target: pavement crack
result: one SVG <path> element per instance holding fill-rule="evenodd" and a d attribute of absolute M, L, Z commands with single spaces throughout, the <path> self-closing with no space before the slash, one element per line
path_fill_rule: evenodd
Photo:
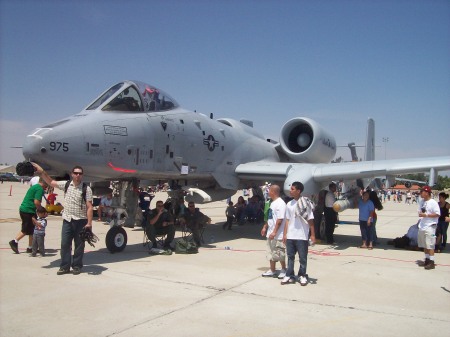
<path fill-rule="evenodd" d="M 146 319 L 144 319 L 129 326 L 114 332 L 105 336 L 106 337 L 113 336 L 122 333 L 139 326 L 156 320 L 187 309 L 192 309 L 195 305 L 199 304 L 223 294 L 232 291 L 236 288 L 246 284 L 260 278 L 260 275 L 253 278 L 240 283 L 233 286 L 229 288 L 218 288 L 213 286 L 201 285 L 178 281 L 165 280 L 157 278 L 151 278 L 157 280 L 163 280 L 161 281 L 188 285 L 215 291 L 210 295 L 193 302 L 175 309 L 165 312 L 153 317 Z M 139 277 L 145 277 L 142 275 L 130 274 L 131 275 Z M 121 273 L 124 274 L 128 274 L 130 273 Z"/>
<path fill-rule="evenodd" d="M 246 295 L 250 295 L 263 298 L 274 300 L 290 302 L 296 302 L 304 304 L 314 305 L 324 307 L 340 309 L 355 310 L 362 312 L 381 314 L 387 315 L 395 317 L 401 317 L 412 318 L 425 321 L 438 322 L 443 322 L 448 323 L 450 320 L 438 319 L 429 317 L 425 317 L 405 314 L 388 312 L 356 307 L 352 306 L 347 306 L 335 304 L 321 303 L 317 302 L 307 301 L 296 299 L 285 299 L 277 297 L 273 297 L 268 295 L 264 295 L 255 293 L 251 293 L 239 291 L 233 291 L 237 294 Z"/>

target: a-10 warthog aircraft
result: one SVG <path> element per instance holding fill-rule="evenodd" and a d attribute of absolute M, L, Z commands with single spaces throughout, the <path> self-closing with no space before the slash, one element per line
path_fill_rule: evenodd
<path fill-rule="evenodd" d="M 74 165 L 81 165 L 85 173 L 84 181 L 91 181 L 94 194 L 99 195 L 106 193 L 111 181 L 115 182 L 115 205 L 126 210 L 125 223 L 117 222 L 120 226 L 112 226 L 107 236 L 107 247 L 113 251 L 120 251 L 125 247 L 127 239 L 126 233 L 121 225 L 134 226 L 138 197 L 134 191 L 141 180 L 147 183 L 169 181 L 172 195 L 187 190 L 186 199 L 201 203 L 225 199 L 235 193 L 237 189 L 259 186 L 266 181 L 280 184 L 288 196 L 291 182 L 300 181 L 305 185 L 304 195 L 311 196 L 316 194 L 332 181 L 340 181 L 345 190 L 343 199 L 337 202 L 336 209 L 342 210 L 352 204 L 351 199 L 375 177 L 430 171 L 434 175 L 436 171 L 450 169 L 450 157 L 371 161 L 330 164 L 336 153 L 336 144 L 333 136 L 312 119 L 299 117 L 288 120 L 281 129 L 279 141 L 268 140 L 255 130 L 251 121 L 222 118 L 218 119 L 183 109 L 174 99 L 158 88 L 138 81 L 123 81 L 111 87 L 79 113 L 36 129 L 26 137 L 22 152 L 26 160 L 37 162 L 52 176 L 61 177 L 69 174 Z"/>

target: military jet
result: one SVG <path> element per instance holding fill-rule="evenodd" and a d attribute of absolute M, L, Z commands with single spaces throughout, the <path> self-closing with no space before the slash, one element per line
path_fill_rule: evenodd
<path fill-rule="evenodd" d="M 184 109 L 169 95 L 157 87 L 138 81 L 124 81 L 112 86 L 79 113 L 36 129 L 26 137 L 23 148 L 23 154 L 26 160 L 37 162 L 51 175 L 57 177 L 68 175 L 73 165 L 83 165 L 86 181 L 91 181 L 94 194 L 105 194 L 110 185 L 114 181 L 116 205 L 126 210 L 126 220 L 110 229 L 107 236 L 107 246 L 112 251 L 119 251 L 125 248 L 127 236 L 121 225 L 134 226 L 137 204 L 136 191 L 140 181 L 152 182 L 169 181 L 172 195 L 183 191 L 188 193 L 186 199 L 201 203 L 225 199 L 235 193 L 237 189 L 261 185 L 266 181 L 279 183 L 287 194 L 293 181 L 301 181 L 305 187 L 304 195 L 314 196 L 331 181 L 339 180 L 345 188 L 346 195 L 335 208 L 342 210 L 352 205 L 351 199 L 365 184 L 366 178 L 430 171 L 434 175 L 436 171 L 450 169 L 450 157 L 443 157 L 342 163 L 330 164 L 336 153 L 336 145 L 334 137 L 311 118 L 297 117 L 287 121 L 281 129 L 279 141 L 269 140 L 254 129 L 252 121 L 224 118 L 214 119 L 212 115 L 208 116 Z"/>

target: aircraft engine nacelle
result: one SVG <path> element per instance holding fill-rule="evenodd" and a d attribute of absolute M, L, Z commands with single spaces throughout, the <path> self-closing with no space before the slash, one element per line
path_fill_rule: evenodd
<path fill-rule="evenodd" d="M 328 163 L 335 157 L 336 151 L 336 145 L 334 137 L 316 122 L 307 118 L 299 117 L 290 120 L 282 127 L 280 141 L 280 145 L 285 155 L 295 162 L 314 163 Z"/>

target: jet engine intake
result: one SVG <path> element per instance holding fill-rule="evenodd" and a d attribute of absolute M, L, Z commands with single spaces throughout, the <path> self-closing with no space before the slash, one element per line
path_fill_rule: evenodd
<path fill-rule="evenodd" d="M 298 117 L 290 120 L 282 127 L 280 141 L 282 152 L 295 162 L 312 163 L 328 163 L 333 159 L 336 153 L 336 145 L 334 137 L 316 122 L 308 118 Z"/>

